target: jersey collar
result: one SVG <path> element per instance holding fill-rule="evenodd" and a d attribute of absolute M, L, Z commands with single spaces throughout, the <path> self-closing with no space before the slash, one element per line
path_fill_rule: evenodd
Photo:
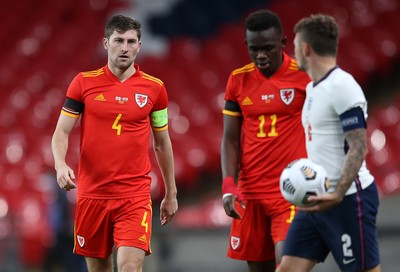
<path fill-rule="evenodd" d="M 313 82 L 313 87 L 315 87 L 321 82 L 327 78 L 328 78 L 331 73 L 336 69 L 339 67 L 337 65 L 331 69 L 320 79 L 316 82 Z"/>
<path fill-rule="evenodd" d="M 117 76 L 116 76 L 112 73 L 108 67 L 107 63 L 104 67 L 105 75 L 109 78 L 114 80 L 120 82 Z M 142 73 L 139 66 L 140 65 L 134 64 L 134 68 L 136 69 L 136 72 L 128 79 L 123 82 L 131 81 L 130 80 L 142 75 Z"/>

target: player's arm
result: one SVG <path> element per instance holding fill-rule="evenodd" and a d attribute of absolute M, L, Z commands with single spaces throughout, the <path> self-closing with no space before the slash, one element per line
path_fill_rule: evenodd
<path fill-rule="evenodd" d="M 76 111 L 69 108 L 67 110 L 66 105 L 71 103 L 78 106 L 81 110 L 84 106 L 78 102 L 72 100 L 67 98 L 66 102 L 60 115 L 54 132 L 52 138 L 51 144 L 55 167 L 57 174 L 57 182 L 60 187 L 61 188 L 68 191 L 77 187 L 72 180 L 76 178 L 73 170 L 66 164 L 66 156 L 68 149 L 68 142 L 70 133 L 75 126 L 79 117 L 79 113 Z"/>
<path fill-rule="evenodd" d="M 221 166 L 223 182 L 222 183 L 223 203 L 226 214 L 231 217 L 240 219 L 241 217 L 235 208 L 235 200 L 242 201 L 242 197 L 239 191 L 237 190 L 234 179 L 236 175 L 237 168 L 240 158 L 240 143 L 242 119 L 238 104 L 228 100 L 225 106 L 223 118 L 223 134 L 221 146 Z"/>
<path fill-rule="evenodd" d="M 160 210 L 160 216 L 161 224 L 164 225 L 171 221 L 178 208 L 177 195 L 177 191 L 174 173 L 174 164 L 173 151 L 171 141 L 169 135 L 168 130 L 161 131 L 154 131 L 154 150 L 157 161 L 164 181 L 165 189 L 165 196 L 161 203 Z"/>
<path fill-rule="evenodd" d="M 366 123 L 362 109 L 359 107 L 351 109 L 340 115 L 340 117 L 345 139 L 347 144 L 347 151 L 342 171 L 335 190 L 333 193 L 323 195 L 315 197 L 309 197 L 309 201 L 314 201 L 319 202 L 317 205 L 307 208 L 301 210 L 316 211 L 324 211 L 336 205 L 342 201 L 346 193 L 353 181 L 357 178 L 359 170 L 368 152 L 366 129 Z"/>
<path fill-rule="evenodd" d="M 358 172 L 362 164 L 365 159 L 368 152 L 366 129 L 364 128 L 356 128 L 358 129 L 351 130 L 344 133 L 345 138 L 347 143 L 349 147 L 344 164 L 343 169 L 336 188 L 335 193 L 342 199 L 353 181 L 357 178 Z"/>
<path fill-rule="evenodd" d="M 174 170 L 174 162 L 173 151 L 167 124 L 168 120 L 167 109 L 153 112 L 151 116 L 154 140 L 153 147 L 158 164 L 164 181 L 165 189 L 165 196 L 161 203 L 160 210 L 160 216 L 161 224 L 164 225 L 171 221 L 178 209 L 177 192 Z"/>

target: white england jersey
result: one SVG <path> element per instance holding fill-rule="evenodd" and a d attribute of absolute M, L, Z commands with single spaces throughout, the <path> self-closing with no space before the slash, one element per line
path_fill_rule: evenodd
<path fill-rule="evenodd" d="M 353 108 L 360 107 L 363 111 L 365 120 L 367 117 L 367 102 L 360 86 L 350 74 L 337 67 L 332 70 L 315 85 L 312 81 L 307 85 L 306 92 L 307 95 L 303 109 L 302 116 L 302 123 L 305 130 L 307 154 L 310 159 L 320 164 L 326 169 L 328 176 L 331 181 L 331 186 L 329 191 L 333 191 L 341 174 L 346 154 L 344 134 L 340 118 L 340 115 Z M 364 161 L 359 171 L 358 176 L 363 189 L 367 187 L 374 181 L 374 177 L 369 172 Z M 345 195 L 351 194 L 356 192 L 356 186 L 354 181 Z"/>

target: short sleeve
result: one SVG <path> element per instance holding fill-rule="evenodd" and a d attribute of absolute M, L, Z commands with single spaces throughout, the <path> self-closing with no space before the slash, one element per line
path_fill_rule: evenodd
<path fill-rule="evenodd" d="M 366 113 L 367 104 L 365 96 L 360 86 L 351 75 L 347 74 L 343 76 L 339 79 L 341 80 L 336 81 L 334 86 L 333 86 L 331 95 L 332 103 L 334 109 L 337 115 L 340 115 L 349 110 L 354 108 L 359 107 Z"/>
<path fill-rule="evenodd" d="M 161 86 L 159 95 L 156 101 L 155 102 L 154 107 L 152 111 L 159 111 L 167 108 L 168 104 L 168 97 L 167 92 L 163 83 Z"/>
<path fill-rule="evenodd" d="M 231 74 L 228 79 L 226 88 L 225 95 L 224 99 L 227 101 L 238 102 L 237 99 L 236 92 L 234 86 L 234 76 Z"/>
<path fill-rule="evenodd" d="M 75 77 L 71 82 L 67 90 L 66 96 L 70 98 L 79 102 L 83 102 L 82 95 L 83 85 L 83 81 L 81 73 L 75 76 Z"/>

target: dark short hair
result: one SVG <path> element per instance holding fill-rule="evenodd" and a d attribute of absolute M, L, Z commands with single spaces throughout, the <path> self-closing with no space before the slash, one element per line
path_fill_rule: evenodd
<path fill-rule="evenodd" d="M 302 19 L 295 25 L 294 30 L 295 33 L 301 33 L 301 38 L 303 42 L 310 44 L 314 51 L 318 54 L 322 56 L 336 56 L 337 52 L 338 44 L 338 35 L 339 29 L 335 19 L 331 16 L 323 14 L 313 14 L 312 16 L 306 17 Z"/>
<path fill-rule="evenodd" d="M 282 34 L 282 25 L 279 16 L 275 13 L 269 10 L 263 9 L 264 10 L 259 10 L 254 12 L 247 16 L 246 20 L 245 21 L 246 25 L 246 29 L 252 31 L 262 31 L 267 30 L 271 28 L 275 28 L 277 30 L 279 34 Z"/>
<path fill-rule="evenodd" d="M 105 27 L 105 36 L 108 40 L 115 30 L 116 31 L 120 33 L 123 33 L 129 30 L 136 30 L 137 32 L 138 38 L 140 41 L 141 37 L 141 25 L 139 21 L 129 16 L 117 15 L 115 15 L 108 21 Z"/>

